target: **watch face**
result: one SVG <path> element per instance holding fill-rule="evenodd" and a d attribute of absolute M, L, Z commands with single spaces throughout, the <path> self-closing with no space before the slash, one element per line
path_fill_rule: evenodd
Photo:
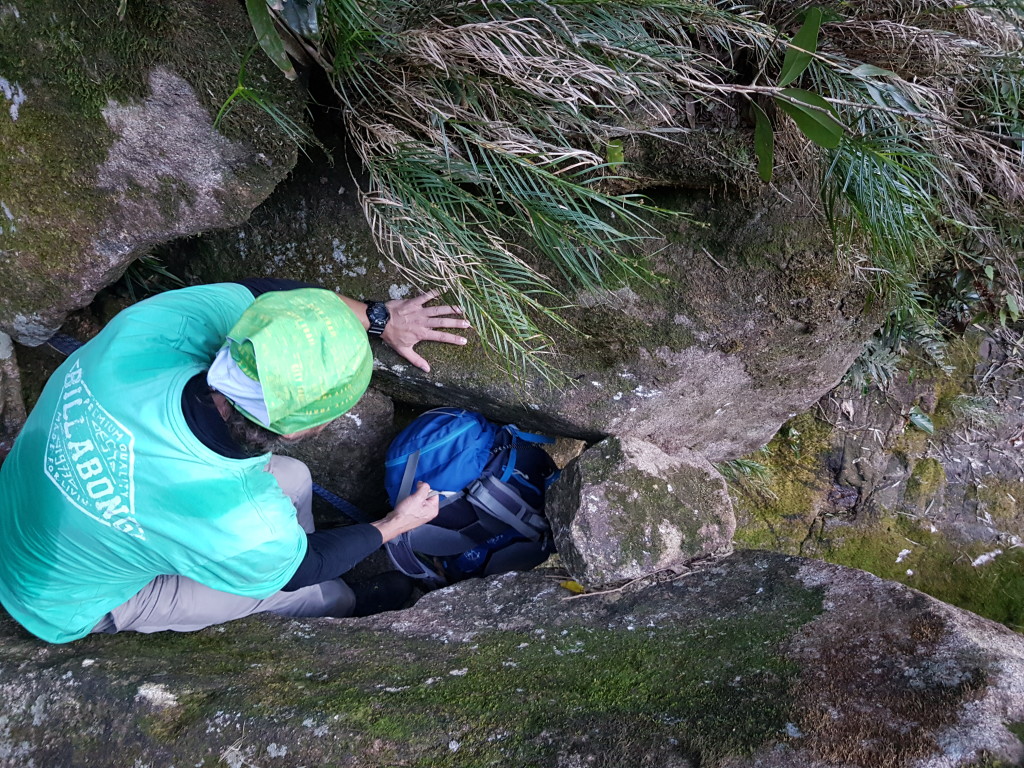
<path fill-rule="evenodd" d="M 367 312 L 368 318 L 372 325 L 385 324 L 389 318 L 389 313 L 385 305 L 380 302 L 375 302 L 369 305 Z"/>

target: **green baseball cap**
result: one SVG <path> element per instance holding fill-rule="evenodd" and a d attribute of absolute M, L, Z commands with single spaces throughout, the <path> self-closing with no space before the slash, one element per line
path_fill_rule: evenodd
<path fill-rule="evenodd" d="M 230 355 L 244 374 L 261 385 L 269 416 L 269 425 L 264 424 L 240 407 L 234 406 L 246 417 L 278 434 L 291 434 L 327 423 L 348 411 L 366 391 L 372 372 L 372 355 L 366 332 L 358 318 L 336 293 L 323 289 L 303 288 L 294 290 L 269 292 L 260 296 L 248 307 L 228 334 Z"/>

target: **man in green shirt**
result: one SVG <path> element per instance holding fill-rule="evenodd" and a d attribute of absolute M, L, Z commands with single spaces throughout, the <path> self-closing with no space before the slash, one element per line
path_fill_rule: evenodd
<path fill-rule="evenodd" d="M 453 308 L 427 306 L 434 295 L 370 306 L 328 291 L 275 280 L 191 287 L 155 296 L 122 312 L 95 338 L 72 355 L 52 376 L 0 472 L 0 602 L 15 619 L 41 639 L 64 643 L 92 632 L 190 630 L 264 611 L 296 616 L 347 616 L 357 609 L 354 592 L 338 577 L 384 542 L 433 518 L 438 508 L 425 485 L 377 523 L 319 532 L 312 530 L 309 471 L 295 460 L 252 452 L 239 443 L 238 424 L 289 440 L 315 432 L 353 406 L 368 385 L 372 364 L 366 330 L 376 333 L 414 364 L 429 368 L 412 349 L 422 339 L 464 344 L 463 338 L 436 329 L 469 327 Z"/>

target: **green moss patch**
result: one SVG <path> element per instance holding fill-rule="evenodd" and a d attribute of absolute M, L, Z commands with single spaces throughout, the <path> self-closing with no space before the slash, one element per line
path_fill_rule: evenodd
<path fill-rule="evenodd" d="M 956 412 L 955 403 L 960 396 L 974 391 L 974 372 L 980 359 L 977 342 L 966 339 L 959 339 L 949 343 L 947 358 L 947 362 L 951 369 L 949 374 L 937 378 L 935 388 L 935 407 L 931 418 L 937 438 L 957 428 L 959 419 Z"/>
<path fill-rule="evenodd" d="M 905 497 L 906 501 L 920 509 L 924 509 L 932 499 L 936 497 L 945 485 L 946 475 L 942 464 L 935 458 L 923 458 L 915 462 L 906 486 Z"/>
<path fill-rule="evenodd" d="M 818 517 L 827 494 L 829 426 L 807 413 L 787 423 L 763 453 L 749 457 L 769 467 L 772 478 L 766 482 L 749 481 L 731 490 L 739 526 L 735 538 L 738 547 L 768 549 L 789 554 L 801 554 L 860 569 L 911 586 L 944 601 L 995 620 L 1018 630 L 1024 630 L 1024 550 L 1003 548 L 1003 553 L 976 567 L 971 565 L 977 558 L 1000 547 L 991 543 L 964 544 L 951 540 L 908 515 L 882 512 L 880 517 L 847 524 Z M 999 481 L 990 478 L 974 492 L 981 514 L 987 513 L 1004 532 L 1024 536 L 1024 483 Z M 935 458 L 922 458 L 914 462 L 904 498 L 910 511 L 925 508 L 945 488 L 946 476 L 942 464 Z M 924 443 L 928 435 L 909 428 L 904 435 Z M 964 347 L 961 366 L 965 371 L 974 367 Z"/>
<path fill-rule="evenodd" d="M 819 542 L 819 556 L 833 563 L 863 569 L 881 577 L 906 584 L 941 600 L 1002 623 L 1019 631 L 1024 631 L 1024 553 L 1019 549 L 1008 550 L 979 566 L 971 565 L 979 557 L 995 549 L 991 544 L 957 544 L 903 516 L 885 518 L 874 524 L 837 527 Z"/>
<path fill-rule="evenodd" d="M 604 486 L 604 496 L 611 507 L 623 512 L 608 519 L 625 558 L 638 563 L 657 562 L 665 553 L 666 544 L 658 527 L 666 519 L 683 532 L 683 546 L 697 538 L 701 521 L 693 519 L 687 529 L 681 526 L 688 518 L 680 510 L 679 498 L 669 490 L 666 481 L 636 471 L 626 471 L 617 475 L 615 479 Z"/>
<path fill-rule="evenodd" d="M 194 724 L 213 707 L 218 697 L 216 692 L 187 693 L 179 698 L 177 704 L 142 718 L 142 728 L 155 740 L 173 744 L 187 728 Z"/>
<path fill-rule="evenodd" d="M 258 721 L 302 720 L 314 713 L 348 744 L 331 746 L 334 755 L 350 750 L 360 754 L 361 765 L 470 766 L 500 765 L 551 766 L 570 749 L 595 758 L 586 765 L 663 765 L 686 757 L 708 768 L 785 738 L 785 725 L 792 720 L 790 691 L 800 670 L 779 652 L 794 632 L 822 611 L 819 592 L 780 583 L 771 611 L 746 611 L 682 627 L 598 629 L 577 626 L 557 631 L 488 632 L 467 643 L 444 644 L 420 638 L 353 629 L 338 635 L 340 643 L 329 658 L 320 649 L 315 669 L 297 660 L 311 656 L 300 635 L 271 640 L 265 623 L 239 621 L 225 628 L 180 637 L 169 633 L 144 637 L 89 638 L 82 643 L 101 645 L 151 670 L 146 679 L 160 679 L 153 666 L 188 670 L 188 682 L 201 690 L 217 680 L 233 682 L 213 700 L 193 693 L 179 707 L 150 716 L 148 728 L 152 738 L 176 738 L 180 747 L 205 729 L 198 717 L 230 708 Z"/>
<path fill-rule="evenodd" d="M 243 8 L 228 0 L 148 2 L 128 1 L 123 19 L 117 17 L 118 3 L 96 0 L 67 3 L 60 0 L 38 0 L 24 6 L 19 14 L 0 13 L 0 76 L 20 87 L 25 97 L 15 121 L 6 114 L 0 115 L 0 144 L 6 148 L 0 175 L 0 198 L 13 218 L 14 227 L 0 214 L 0 249 L 14 256 L 0 264 L 0 284 L 32 283 L 34 292 L 8 297 L 11 312 L 30 314 L 40 305 L 61 303 L 63 290 L 58 275 L 74 275 L 84 253 L 91 253 L 99 224 L 108 218 L 116 204 L 109 194 L 96 189 L 98 170 L 115 138 L 101 112 L 112 101 L 127 105 L 149 95 L 149 73 L 156 64 L 165 66 L 187 79 L 212 118 L 235 87 L 243 56 L 254 37 Z M 268 158 L 268 166 L 258 171 L 276 179 L 294 155 L 294 148 L 261 110 L 246 106 L 232 112 L 221 128 L 230 138 L 244 140 Z M 267 99 L 300 121 L 303 104 L 301 92 L 284 81 L 269 64 L 252 57 L 250 77 L 267 91 Z M 178 200 L 160 200 L 162 207 L 176 212 Z"/>
<path fill-rule="evenodd" d="M 732 494 L 738 525 L 735 540 L 738 546 L 749 548 L 762 548 L 789 554 L 799 554 L 827 491 L 823 475 L 832 427 L 808 414 L 803 414 L 787 422 L 763 452 L 747 457 L 768 467 L 770 478 L 767 482 L 750 481 L 742 491 Z"/>
<path fill-rule="evenodd" d="M 1007 725 L 1008 730 L 1009 730 L 1019 739 L 1024 743 L 1024 722 L 1014 722 Z"/>
<path fill-rule="evenodd" d="M 979 513 L 990 517 L 997 527 L 1003 532 L 1024 537 L 1024 482 L 998 479 L 994 477 L 987 477 L 975 488 L 975 497 L 979 505 Z"/>

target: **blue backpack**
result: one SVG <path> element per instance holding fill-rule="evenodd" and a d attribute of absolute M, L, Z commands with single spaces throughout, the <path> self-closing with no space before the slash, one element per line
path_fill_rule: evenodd
<path fill-rule="evenodd" d="M 519 430 L 514 425 L 498 426 L 479 414 L 462 409 L 438 408 L 420 415 L 393 440 L 386 454 L 385 485 L 392 507 L 411 493 L 418 481 L 424 481 L 442 495 L 438 517 L 384 545 L 397 570 L 436 586 L 470 577 L 529 569 L 541 563 L 554 551 L 550 528 L 543 512 L 545 490 L 559 473 L 550 456 L 537 444 L 552 443 L 552 439 Z"/>

